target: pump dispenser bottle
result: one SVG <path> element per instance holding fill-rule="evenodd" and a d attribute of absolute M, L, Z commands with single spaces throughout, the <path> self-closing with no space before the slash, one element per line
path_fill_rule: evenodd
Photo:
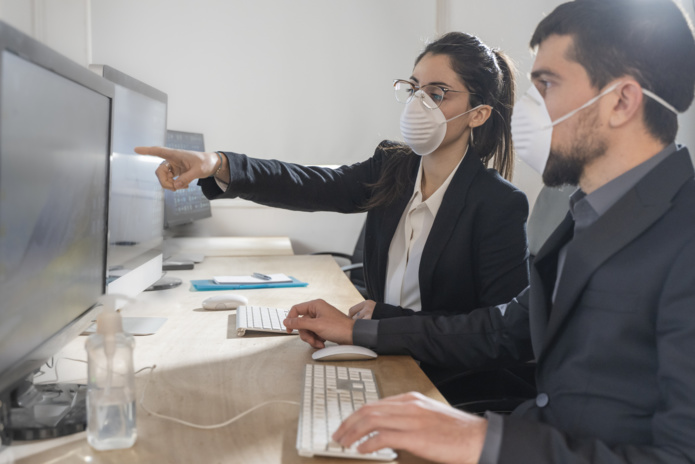
<path fill-rule="evenodd" d="M 133 354 L 134 340 L 132 336 L 123 333 L 121 314 L 114 310 L 115 297 L 106 297 L 104 311 L 97 317 L 97 332 L 88 337 L 86 344 L 88 359 L 87 428 L 88 443 L 97 450 L 108 450 L 128 448 L 134 444 L 137 437 L 134 375 L 133 366 Z"/>

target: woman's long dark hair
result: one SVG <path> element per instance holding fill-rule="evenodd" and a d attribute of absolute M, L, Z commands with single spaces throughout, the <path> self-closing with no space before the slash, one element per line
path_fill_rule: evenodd
<path fill-rule="evenodd" d="M 427 54 L 449 56 L 452 68 L 470 92 L 469 103 L 472 108 L 481 105 L 489 105 L 492 109 L 490 118 L 483 124 L 473 129 L 471 146 L 486 166 L 492 161 L 492 165 L 506 180 L 511 180 L 513 172 L 514 156 L 510 122 L 515 96 L 514 67 L 503 52 L 491 49 L 475 36 L 460 32 L 449 32 L 428 45 L 415 61 L 415 66 Z M 371 185 L 374 193 L 364 209 L 366 210 L 389 204 L 403 193 L 418 159 L 406 145 L 393 143 L 385 147 L 389 153 L 379 180 Z"/>

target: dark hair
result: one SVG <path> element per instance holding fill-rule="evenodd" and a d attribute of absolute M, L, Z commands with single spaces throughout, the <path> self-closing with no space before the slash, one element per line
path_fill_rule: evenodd
<path fill-rule="evenodd" d="M 510 123 L 515 94 L 514 67 L 503 52 L 491 49 L 477 37 L 462 32 L 449 32 L 428 45 L 415 61 L 415 66 L 427 54 L 448 56 L 452 68 L 470 92 L 469 103 L 471 107 L 489 104 L 492 108 L 491 117 L 483 124 L 473 129 L 472 148 L 486 166 L 492 160 L 492 165 L 504 178 L 511 180 L 514 164 L 514 155 Z M 385 146 L 390 155 L 386 161 L 379 181 L 371 185 L 374 193 L 364 209 L 389 204 L 402 193 L 409 181 L 413 166 L 419 158 L 404 144 L 390 143 Z"/>
<path fill-rule="evenodd" d="M 600 89 L 613 80 L 628 75 L 637 80 L 643 88 L 653 92 L 682 112 L 690 106 L 695 89 L 695 42 L 692 27 L 683 11 L 672 0 L 576 0 L 561 5 L 539 23 L 530 42 L 530 47 L 535 48 L 551 35 L 570 35 L 573 39 L 573 49 L 568 57 L 585 68 L 593 86 Z M 646 128 L 654 137 L 667 144 L 674 141 L 678 128 L 677 116 L 657 102 L 645 95 L 644 119 Z"/>

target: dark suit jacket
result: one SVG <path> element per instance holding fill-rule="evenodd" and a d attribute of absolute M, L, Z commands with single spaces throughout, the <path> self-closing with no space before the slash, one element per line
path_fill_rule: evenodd
<path fill-rule="evenodd" d="M 477 367 L 484 364 L 536 358 L 539 397 L 520 406 L 512 416 L 504 417 L 500 463 L 643 462 L 681 463 L 695 461 L 695 189 L 692 163 L 686 149 L 682 148 L 659 164 L 595 223 L 581 232 L 570 242 L 554 305 L 550 303 L 556 276 L 558 252 L 573 236 L 573 221 L 569 215 L 540 250 L 532 267 L 530 286 L 508 305 L 472 311 L 468 316 L 414 318 L 416 322 L 393 319 L 380 321 L 377 352 L 412 354 L 416 358 L 452 366 Z"/>
<path fill-rule="evenodd" d="M 436 311 L 449 314 L 467 312 L 478 307 L 506 302 L 527 286 L 528 280 L 525 222 L 528 215 L 528 204 L 524 194 L 499 176 L 496 171 L 484 167 L 476 154 L 471 150 L 461 163 L 444 197 L 423 252 L 419 273 L 420 287 L 423 311 Z M 303 211 L 332 211 L 346 213 L 360 212 L 371 195 L 369 186 L 379 180 L 386 157 L 391 156 L 384 143 L 378 146 L 373 157 L 363 162 L 334 169 L 304 166 L 272 160 L 253 159 L 241 154 L 226 153 L 230 164 L 231 183 L 226 193 L 222 193 L 212 178 L 199 181 L 206 196 L 228 198 L 238 197 L 270 206 Z M 365 278 L 370 298 L 376 301 L 375 318 L 412 314 L 411 310 L 383 304 L 389 245 L 403 212 L 412 195 L 418 164 L 413 163 L 409 187 L 392 205 L 371 210 L 367 213 L 364 259 Z"/>

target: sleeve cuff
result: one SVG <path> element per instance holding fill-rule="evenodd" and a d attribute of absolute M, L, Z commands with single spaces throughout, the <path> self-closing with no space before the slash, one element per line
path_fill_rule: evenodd
<path fill-rule="evenodd" d="M 361 346 L 369 348 L 373 348 L 377 346 L 379 320 L 369 319 L 358 319 L 354 323 L 352 336 L 354 345 Z"/>
<path fill-rule="evenodd" d="M 213 177 L 217 185 L 222 191 L 222 192 L 226 192 L 226 191 L 228 187 L 230 185 L 221 181 L 215 177 Z"/>
<path fill-rule="evenodd" d="M 503 434 L 503 420 L 502 416 L 487 411 L 485 415 L 488 421 L 486 435 L 481 455 L 478 464 L 496 464 L 499 459 Z"/>

